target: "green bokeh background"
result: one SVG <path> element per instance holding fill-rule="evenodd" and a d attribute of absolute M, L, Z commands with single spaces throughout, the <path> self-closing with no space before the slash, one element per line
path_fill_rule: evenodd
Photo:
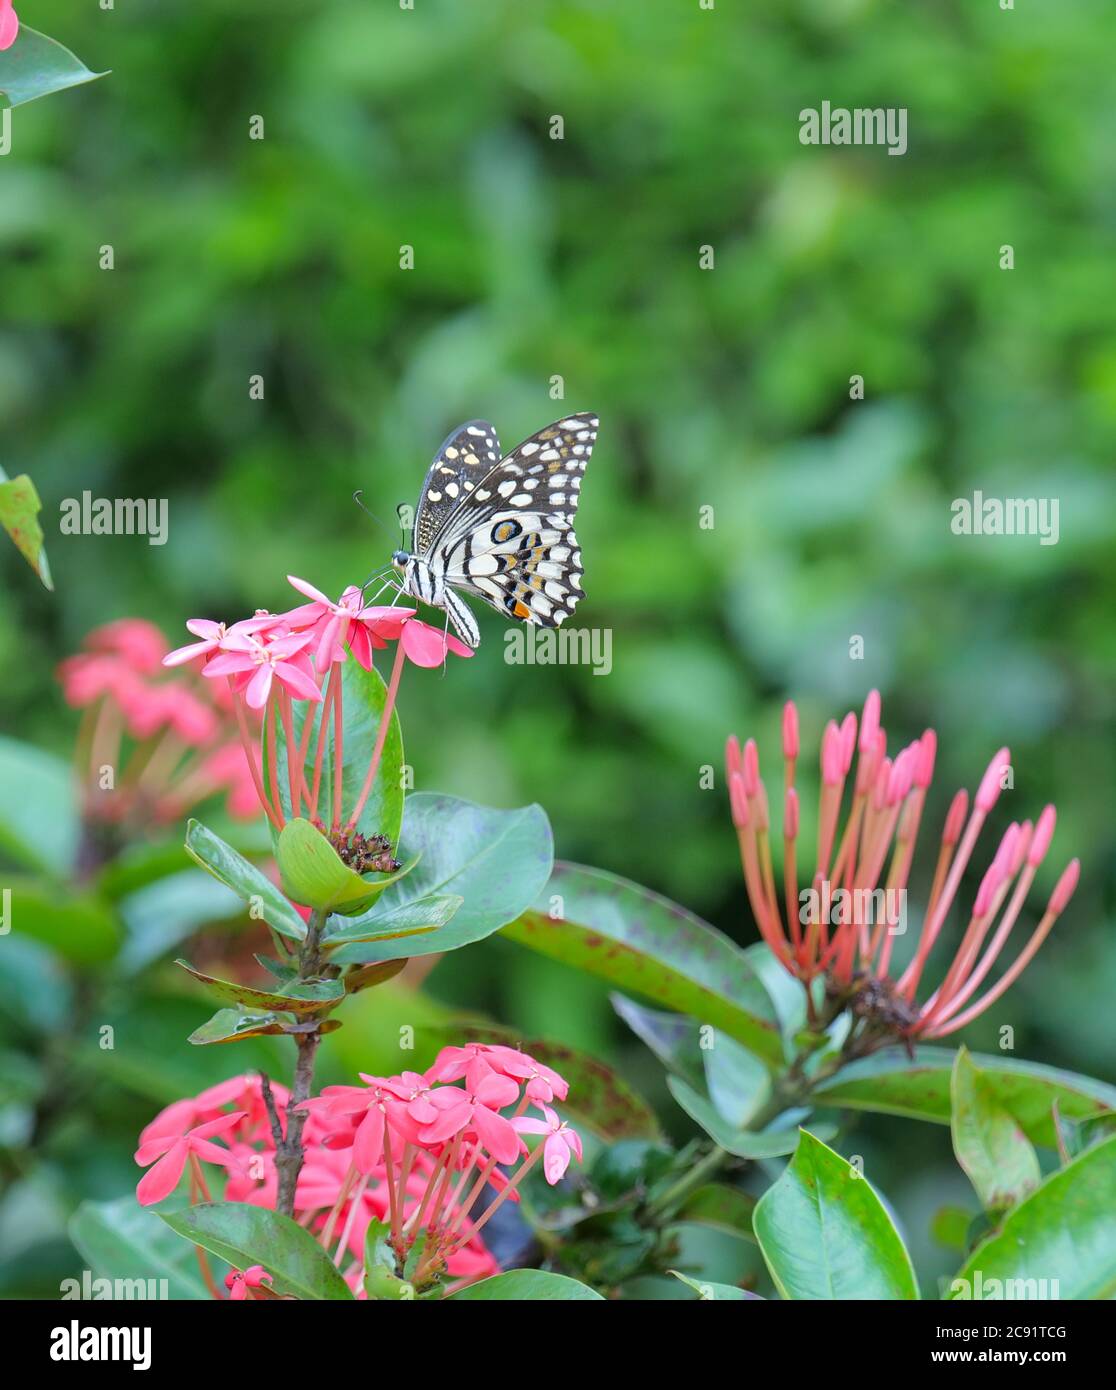
<path fill-rule="evenodd" d="M 400 703 L 416 783 L 503 807 L 538 799 L 552 818 L 559 855 L 621 872 L 684 902 L 743 942 L 753 941 L 719 769 L 725 734 L 755 735 L 773 765 L 783 699 L 800 701 L 808 780 L 821 726 L 880 686 L 893 745 L 934 725 L 941 742 L 931 816 L 1007 742 L 1016 772 L 995 827 L 1056 801 L 1060 823 L 1043 890 L 1072 853 L 1083 860 L 1082 889 L 1037 963 L 965 1040 L 991 1050 L 1003 1025 L 1015 1028 L 1015 1054 L 1111 1077 L 1116 1067 L 1112 801 L 1116 569 L 1116 304 L 1111 293 L 1116 204 L 1111 14 L 1077 0 L 1055 6 L 838 0 L 654 1 L 417 0 L 414 12 L 383 0 L 174 0 L 110 10 L 25 0 L 19 14 L 112 76 L 13 112 L 13 151 L 0 161 L 0 402 L 5 470 L 32 473 L 41 494 L 56 595 L 41 592 L 10 546 L 0 550 L 0 729 L 65 753 L 77 724 L 52 685 L 52 668 L 94 624 L 137 613 L 178 635 L 187 616 L 229 618 L 293 603 L 287 572 L 334 592 L 367 576 L 396 544 L 351 503 L 354 487 L 384 519 L 415 497 L 434 447 L 462 418 L 491 418 L 506 447 L 564 412 L 595 409 L 603 422 L 579 517 L 587 591 L 576 623 L 612 630 L 613 671 L 507 665 L 502 618 L 484 611 L 480 654 L 446 673 L 409 672 Z M 498 939 L 459 954 L 429 981 L 432 995 L 611 1057 L 686 1135 L 654 1064 L 612 1017 L 604 989 Z M 942 1129 L 866 1121 L 845 1142 L 898 1207 L 925 1283 L 951 1263 L 925 1235 L 930 1212 L 967 1191 Z M 822 104 L 908 108 L 909 152 L 802 147 L 797 113 Z M 59 503 L 88 489 L 96 496 L 167 498 L 170 542 L 58 535 Z M 950 503 L 973 493 L 1059 499 L 1060 541 L 953 536 Z M 134 1120 L 154 1108 L 107 1083 L 88 1103 L 121 1121 L 109 1148 L 71 1180 L 104 1197 L 124 1190 Z M 220 1051 L 204 1064 L 223 1076 L 234 1063 Z M 183 997 L 187 1031 L 201 1007 Z"/>

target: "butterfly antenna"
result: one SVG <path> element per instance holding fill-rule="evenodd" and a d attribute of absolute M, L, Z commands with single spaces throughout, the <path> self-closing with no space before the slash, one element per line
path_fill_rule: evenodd
<path fill-rule="evenodd" d="M 353 494 L 353 500 L 364 512 L 386 532 L 390 533 L 388 529 L 381 519 L 366 506 L 362 499 L 363 489 L 358 489 Z"/>

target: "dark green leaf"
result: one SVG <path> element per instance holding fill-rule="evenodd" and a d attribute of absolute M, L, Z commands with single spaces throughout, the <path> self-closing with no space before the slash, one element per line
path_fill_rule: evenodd
<path fill-rule="evenodd" d="M 198 821 L 188 820 L 185 845 L 187 853 L 214 877 L 231 889 L 258 911 L 259 915 L 277 932 L 293 940 L 303 940 L 306 934 L 305 924 L 294 907 L 283 894 L 258 868 Z"/>
<path fill-rule="evenodd" d="M 727 938 L 683 908 L 635 884 L 608 873 L 571 864 L 559 864 L 534 906 L 505 930 L 505 934 L 527 946 L 666 1005 L 725 1032 L 772 1065 L 782 1062 L 783 1046 L 772 1001 L 743 952 Z"/>
<path fill-rule="evenodd" d="M 370 913 L 353 920 L 354 927 L 375 926 L 381 916 L 428 897 L 460 896 L 464 901 L 444 927 L 411 938 L 402 945 L 397 941 L 368 942 L 361 950 L 360 960 L 366 963 L 452 950 L 488 937 L 522 912 L 546 883 L 552 865 L 552 836 L 545 814 L 538 805 L 508 811 L 493 809 L 437 793 L 415 793 L 407 799 L 401 841 L 405 854 L 422 856 L 413 872 L 385 892 Z"/>
<path fill-rule="evenodd" d="M 948 1124 L 950 1117 L 950 1081 L 954 1053 L 949 1049 L 919 1048 L 912 1062 L 901 1048 L 888 1049 L 848 1066 L 814 1092 L 817 1102 L 905 1116 Z M 1056 1143 L 1051 1107 L 1056 1099 L 1062 1114 L 1074 1118 L 1094 1113 L 1099 1109 L 1116 1110 L 1116 1088 L 1082 1075 L 1040 1064 L 975 1053 L 973 1060 L 982 1072 L 995 1100 L 1014 1117 L 1030 1141 L 1053 1149 Z"/>
<path fill-rule="evenodd" d="M 159 1213 L 161 1219 L 177 1233 L 241 1270 L 258 1263 L 271 1275 L 272 1287 L 277 1294 L 290 1294 L 301 1299 L 351 1300 L 351 1291 L 325 1251 L 306 1230 L 282 1214 L 246 1203 L 221 1202 L 200 1204 L 175 1213 Z"/>
<path fill-rule="evenodd" d="M 523 1269 L 511 1271 L 482 1280 L 465 1288 L 450 1296 L 454 1301 L 538 1301 L 603 1300 L 602 1296 L 585 1284 L 563 1275 L 536 1270 Z"/>
<path fill-rule="evenodd" d="M 1110 1300 L 1116 1297 L 1116 1140 L 1116 1135 L 1089 1149 L 1064 1168 L 1050 1175 L 1034 1192 L 1009 1212 L 997 1232 L 975 1249 L 950 1286 L 949 1297 L 967 1299 L 1013 1299 Z"/>
<path fill-rule="evenodd" d="M 256 1013 L 279 1010 L 301 1015 L 313 1014 L 343 998 L 346 992 L 342 981 L 334 979 L 322 979 L 294 982 L 276 992 L 270 992 L 213 977 L 196 970 L 180 958 L 177 963 L 218 997 L 242 1006 Z"/>
<path fill-rule="evenodd" d="M 237 1042 L 247 1038 L 297 1032 L 311 1025 L 293 1023 L 283 1015 L 272 1012 L 260 1013 L 243 1013 L 235 1008 L 226 1008 L 219 1011 L 206 1023 L 189 1035 L 188 1042 L 197 1045 Z M 340 1021 L 333 1019 L 325 1019 L 316 1022 L 316 1026 L 322 1034 L 333 1031 L 341 1026 Z"/>
<path fill-rule="evenodd" d="M 96 1277 L 117 1280 L 167 1280 L 167 1296 L 172 1299 L 202 1300 L 211 1297 L 201 1277 L 195 1250 L 167 1229 L 156 1212 L 140 1206 L 133 1194 L 108 1202 L 83 1202 L 70 1221 L 69 1236 Z M 126 1290 L 112 1295 L 123 1299 L 129 1295 Z"/>
<path fill-rule="evenodd" d="M 754 1230 L 774 1282 L 784 1298 L 814 1300 L 916 1300 L 919 1295 L 911 1260 L 889 1215 L 869 1183 L 851 1165 L 809 1133 L 802 1130 L 798 1150 L 781 1177 L 759 1200 L 754 1215 Z"/>
<path fill-rule="evenodd" d="M 1035 1150 L 1009 1111 L 999 1103 L 983 1072 L 976 1067 L 966 1048 L 962 1047 L 955 1058 L 951 1084 L 952 1112 L 951 1126 L 954 1149 L 958 1162 L 970 1179 L 983 1207 L 989 1211 L 997 1211 L 1013 1205 L 1037 1187 L 1041 1179 L 1041 1171 Z"/>
<path fill-rule="evenodd" d="M 0 55 L 0 94 L 12 108 L 40 97 L 91 81 L 108 74 L 91 72 L 70 50 L 39 32 L 21 23 L 16 43 Z"/>

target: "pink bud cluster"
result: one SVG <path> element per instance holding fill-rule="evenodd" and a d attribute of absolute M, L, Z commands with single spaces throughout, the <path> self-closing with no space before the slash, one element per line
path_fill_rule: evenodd
<path fill-rule="evenodd" d="M 427 1072 L 381 1077 L 362 1074 L 362 1086 L 326 1086 L 318 1098 L 305 1102 L 304 1163 L 297 1179 L 294 1217 L 319 1240 L 359 1297 L 362 1291 L 364 1245 L 370 1222 L 383 1223 L 400 1271 L 421 1234 L 421 1252 L 407 1279 L 418 1287 L 442 1275 L 451 1287 L 498 1272 L 499 1267 L 480 1235 L 503 1201 L 519 1201 L 519 1184 L 538 1162 L 548 1183 L 561 1181 L 573 1156 L 582 1159 L 581 1138 L 553 1111 L 552 1102 L 565 1100 L 569 1086 L 558 1073 L 518 1049 L 497 1045 L 471 1044 L 443 1049 Z M 187 1171 L 192 1201 L 213 1199 L 202 1163 L 214 1164 L 228 1171 L 222 1199 L 275 1208 L 278 1194 L 277 1141 L 282 1137 L 289 1092 L 272 1084 L 273 1113 L 258 1077 L 244 1074 L 166 1108 L 142 1132 L 135 1160 L 148 1168 L 136 1191 L 144 1206 L 167 1198 Z M 229 1284 L 233 1297 L 246 1298 L 261 1274 L 257 1266 Z M 537 1136 L 540 1142 L 529 1149 L 523 1136 Z"/>
<path fill-rule="evenodd" d="M 201 674 L 216 685 L 227 685 L 246 749 L 252 744 L 248 716 L 262 716 L 269 747 L 267 783 L 253 762 L 254 786 L 260 805 L 277 830 L 286 823 L 276 752 L 278 723 L 282 724 L 289 756 L 285 759 L 289 813 L 328 823 L 333 832 L 355 828 L 372 787 L 394 707 L 405 660 L 426 668 L 442 665 L 449 652 L 468 658 L 473 651 L 449 634 L 418 620 L 413 609 L 365 604 L 362 590 L 350 585 L 336 603 L 306 581 L 290 576 L 289 583 L 310 601 L 276 615 L 262 610 L 229 626 L 209 619 L 191 619 L 185 626 L 198 640 L 163 656 L 164 665 L 175 666 L 201 661 Z M 385 707 L 361 792 L 352 808 L 341 807 L 344 723 L 341 666 L 350 654 L 365 671 L 373 668 L 374 653 L 393 642 L 397 643 Z M 293 703 L 300 700 L 321 706 L 318 719 L 306 718 L 300 737 L 295 737 Z M 334 760 L 332 805 L 326 806 L 321 795 L 323 759 L 328 753 Z"/>
<path fill-rule="evenodd" d="M 179 819 L 190 808 L 218 794 L 225 794 L 228 813 L 238 819 L 258 814 L 252 771 L 260 759 L 255 740 L 246 755 L 239 739 L 231 696 L 225 685 L 212 686 L 187 673 L 166 674 L 161 666 L 169 644 L 155 624 L 129 617 L 95 629 L 84 639 L 83 650 L 60 663 L 57 672 L 67 704 L 87 711 L 76 750 L 85 819 L 105 823 L 142 825 Z"/>
<path fill-rule="evenodd" d="M 811 906 L 834 899 L 833 887 L 843 889 L 841 912 L 799 911 L 800 806 L 795 781 L 800 748 L 798 710 L 788 701 L 783 715 L 783 915 L 775 885 L 768 800 L 755 741 L 727 740 L 726 757 L 729 796 L 751 906 L 762 937 L 785 968 L 807 986 L 824 974 L 839 993 L 860 978 L 887 980 L 896 934 L 887 921 L 858 921 L 848 908 L 861 894 L 906 892 L 938 745 L 932 728 L 891 756 L 880 720 L 880 696 L 870 691 L 859 720 L 853 712 L 826 725 L 821 741 L 816 850 L 813 859 Z M 1047 805 L 1034 825 L 1029 820 L 1009 825 L 982 877 L 960 945 L 937 990 L 920 1006 L 915 998 L 927 961 L 954 903 L 979 836 L 1010 771 L 1010 753 L 1005 746 L 990 761 L 970 805 L 967 791 L 958 791 L 945 818 L 933 878 L 913 958 L 893 985 L 908 1020 L 901 1030 L 909 1039 L 942 1037 L 966 1025 L 998 999 L 1026 967 L 1065 908 L 1078 882 L 1079 862 L 1075 859 L 1065 868 L 1030 939 L 996 982 L 974 999 L 1009 938 L 1054 835 L 1055 807 Z"/>

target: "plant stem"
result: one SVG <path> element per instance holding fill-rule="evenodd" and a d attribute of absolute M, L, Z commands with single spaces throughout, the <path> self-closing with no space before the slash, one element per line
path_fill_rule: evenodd
<path fill-rule="evenodd" d="M 315 1059 L 321 1037 L 319 1021 L 315 1019 L 307 1030 L 295 1034 L 297 1057 L 291 1093 L 286 1113 L 286 1133 L 276 1148 L 276 1167 L 279 1178 L 277 1208 L 282 1214 L 293 1217 L 297 1183 L 305 1158 L 302 1136 L 307 1113 L 299 1107 L 311 1096 Z M 313 911 L 309 920 L 306 937 L 299 956 L 299 979 L 306 980 L 318 974 L 321 967 L 320 941 L 327 914 L 322 911 Z"/>

